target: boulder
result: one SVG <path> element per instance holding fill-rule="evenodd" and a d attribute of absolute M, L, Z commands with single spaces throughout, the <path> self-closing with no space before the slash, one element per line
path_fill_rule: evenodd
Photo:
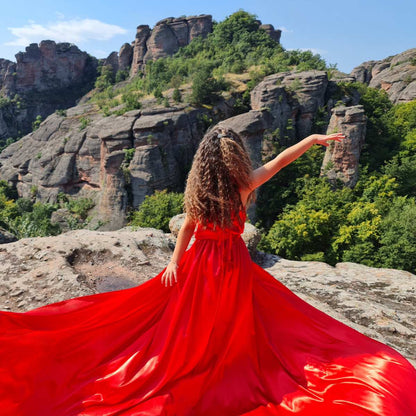
<path fill-rule="evenodd" d="M 327 135 L 336 132 L 343 133 L 347 138 L 340 142 L 332 141 L 326 149 L 321 168 L 321 176 L 326 176 L 330 181 L 334 182 L 339 178 L 347 187 L 354 187 L 358 179 L 358 167 L 361 150 L 364 143 L 366 130 L 366 118 L 363 106 L 360 105 L 351 107 L 337 107 L 332 110 L 332 116 L 328 128 Z"/>
<path fill-rule="evenodd" d="M 2 227 L 0 227 L 0 244 L 4 244 L 13 242 L 17 241 L 17 237 L 13 234 L 6 230 Z"/>
<path fill-rule="evenodd" d="M 261 24 L 259 27 L 259 28 L 264 30 L 272 39 L 279 43 L 280 42 L 281 34 L 282 33 L 281 30 L 275 30 L 272 24 Z"/>

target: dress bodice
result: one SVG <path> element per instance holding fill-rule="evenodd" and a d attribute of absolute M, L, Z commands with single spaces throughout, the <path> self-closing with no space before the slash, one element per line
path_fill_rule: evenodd
<path fill-rule="evenodd" d="M 244 229 L 244 225 L 246 218 L 246 212 L 243 210 L 241 210 L 233 217 L 231 226 L 224 228 L 210 224 L 204 226 L 198 223 L 195 231 L 195 239 L 210 239 L 219 240 L 228 239 L 233 236 L 238 237 L 243 233 Z"/>

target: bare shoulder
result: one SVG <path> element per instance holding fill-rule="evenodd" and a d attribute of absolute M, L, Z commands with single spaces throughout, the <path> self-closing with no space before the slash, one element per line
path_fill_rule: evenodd
<path fill-rule="evenodd" d="M 184 220 L 183 227 L 188 228 L 194 228 L 196 225 L 197 221 L 190 216 L 189 214 L 185 214 L 185 218 Z"/>

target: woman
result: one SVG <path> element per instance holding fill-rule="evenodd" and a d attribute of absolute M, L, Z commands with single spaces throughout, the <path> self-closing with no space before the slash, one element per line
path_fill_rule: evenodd
<path fill-rule="evenodd" d="M 356 331 L 306 303 L 252 261 L 240 236 L 244 226 L 246 207 L 254 190 L 314 144 L 328 145 L 328 141 L 341 141 L 346 138 L 341 134 L 310 136 L 279 154 L 274 160 L 253 171 L 240 137 L 230 130 L 215 128 L 204 137 L 197 152 L 188 180 L 185 195 L 186 219 L 180 231 L 172 259 L 167 268 L 154 278 L 135 288 L 71 299 L 22 313 L 1 312 L 0 317 L 0 415 L 27 416 L 70 415 L 264 416 L 269 415 L 335 416 L 410 416 L 416 414 L 416 371 L 406 359 L 393 349 Z M 186 251 L 193 232 L 196 242 Z"/>

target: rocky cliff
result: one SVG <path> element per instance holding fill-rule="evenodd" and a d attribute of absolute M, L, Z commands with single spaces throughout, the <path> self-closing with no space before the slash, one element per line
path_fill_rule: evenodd
<path fill-rule="evenodd" d="M 118 231 L 104 232 L 83 230 L 73 231 L 54 237 L 23 239 L 15 243 L 3 244 L 0 248 L 0 274 L 8 277 L 0 282 L 0 310 L 23 311 L 69 298 L 114 290 L 127 289 L 142 283 L 158 274 L 168 262 L 174 245 L 174 238 L 158 230 L 150 229 L 131 230 L 126 228 Z M 338 320 L 371 337 L 389 345 L 401 352 L 404 356 L 416 364 L 416 327 L 414 318 L 416 311 L 416 276 L 404 271 L 372 268 L 352 263 L 340 263 L 333 267 L 321 262 L 298 262 L 259 253 L 256 261 L 276 278 L 304 300 Z"/>
<path fill-rule="evenodd" d="M 357 81 L 368 84 L 371 87 L 385 90 L 393 103 L 406 102 L 416 99 L 416 47 L 394 56 L 378 61 L 367 61 L 352 70 L 351 74 Z"/>
<path fill-rule="evenodd" d="M 80 97 L 92 88 L 96 77 L 97 60 L 86 53 L 79 50 L 75 45 L 67 43 L 56 43 L 52 41 L 43 41 L 38 45 L 33 43 L 27 47 L 25 52 L 21 52 L 16 55 L 16 63 L 5 60 L 0 60 L 0 94 L 3 98 L 0 108 L 0 138 L 17 137 L 32 130 L 32 122 L 38 116 L 44 118 L 56 110 L 73 106 Z"/>
<path fill-rule="evenodd" d="M 170 17 L 157 22 L 152 30 L 148 25 L 141 25 L 137 27 L 135 40 L 131 44 L 125 43 L 120 49 L 119 53 L 114 52 L 110 54 L 105 61 L 105 65 L 110 65 L 114 72 L 130 68 L 130 76 L 134 76 L 140 71 L 144 72 L 146 62 L 173 55 L 182 47 L 187 45 L 195 38 L 200 36 L 205 37 L 212 32 L 213 23 L 211 15 L 198 15 L 178 18 Z M 274 29 L 273 25 L 269 24 L 264 24 L 260 21 L 257 21 L 259 29 L 264 30 L 273 39 L 277 42 L 280 42 L 281 31 Z"/>
<path fill-rule="evenodd" d="M 183 190 L 184 181 L 191 164 L 194 153 L 207 127 L 204 121 L 208 116 L 218 120 L 230 115 L 231 109 L 221 100 L 218 105 L 211 110 L 199 109 L 183 106 L 168 109 L 161 107 L 130 111 L 121 116 L 106 116 L 96 111 L 92 105 L 87 104 L 68 109 L 65 115 L 52 114 L 40 125 L 39 129 L 7 147 L 0 156 L 0 177 L 14 184 L 20 196 L 31 197 L 35 196 L 39 201 L 55 201 L 59 192 L 81 197 L 91 197 L 96 203 L 96 219 L 104 222 L 104 229 L 118 229 L 124 225 L 127 205 L 137 207 L 144 199 L 146 194 L 151 194 L 157 189 Z M 125 154 L 128 149 L 133 150 L 129 159 Z"/>
<path fill-rule="evenodd" d="M 189 107 L 185 105 L 166 108 L 144 101 L 143 109 L 128 112 L 121 116 L 105 116 L 95 110 L 94 105 L 86 104 L 69 109 L 65 116 L 54 114 L 50 116 L 41 124 L 39 129 L 6 148 L 0 155 L 0 177 L 15 185 L 20 196 L 35 197 L 41 201 L 55 201 L 59 192 L 91 197 L 96 201 L 96 218 L 105 223 L 105 229 L 117 229 L 124 225 L 127 206 L 137 207 L 147 195 L 158 189 L 183 190 L 186 175 L 199 142 L 207 128 L 207 118 L 213 123 L 220 121 L 238 131 L 247 143 L 254 164 L 258 165 L 269 150 L 270 142 L 274 140 L 286 145 L 294 143 L 311 133 L 318 109 L 333 105 L 327 93 L 333 81 L 329 82 L 325 71 L 308 71 L 297 73 L 282 73 L 268 77 L 251 92 L 251 111 L 233 117 L 232 98 L 222 99 L 211 109 Z M 339 162 L 349 171 L 356 169 L 357 159 L 350 159 L 351 165 L 345 166 L 345 161 Z M 357 129 L 356 139 L 361 143 L 364 139 L 365 129 Z M 351 119 L 347 123 L 351 126 L 363 120 Z M 339 123 L 351 115 L 348 111 L 345 116 L 339 116 Z M 132 156 L 126 162 L 126 152 L 129 148 Z M 270 131 L 275 135 L 270 138 Z"/>

